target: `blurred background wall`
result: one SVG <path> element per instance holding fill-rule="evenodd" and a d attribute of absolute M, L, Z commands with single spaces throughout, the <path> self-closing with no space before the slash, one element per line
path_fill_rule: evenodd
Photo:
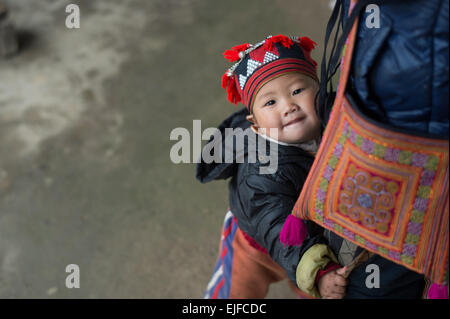
<path fill-rule="evenodd" d="M 283 0 L 129 0 L 125 1 L 111 0 L 1 0 L 9 9 L 9 19 L 16 26 L 20 50 L 15 56 L 0 59 L 0 298 L 200 298 L 212 273 L 216 258 L 222 223 L 228 204 L 227 181 L 201 185 L 195 178 L 195 164 L 173 164 L 169 157 L 170 149 L 176 142 L 169 139 L 170 131 L 182 126 L 192 132 L 193 119 L 201 119 L 202 129 L 216 126 L 227 116 L 238 109 L 226 101 L 226 93 L 220 86 L 220 77 L 230 65 L 221 55 L 224 50 L 245 42 L 256 43 L 269 34 L 307 35 L 320 44 L 312 56 L 320 63 L 325 26 L 330 14 L 329 1 Z M 80 6 L 80 29 L 66 29 L 66 7 L 70 2 Z M 68 289 L 65 285 L 67 264 L 77 264 L 80 269 L 80 289 Z M 285 282 L 273 286 L 268 296 L 274 298 L 293 298 Z"/>

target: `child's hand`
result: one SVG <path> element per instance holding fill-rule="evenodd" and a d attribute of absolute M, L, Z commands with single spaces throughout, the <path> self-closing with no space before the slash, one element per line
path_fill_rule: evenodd
<path fill-rule="evenodd" d="M 342 299 L 345 295 L 345 290 L 348 283 L 347 279 L 343 277 L 346 272 L 346 267 L 344 267 L 339 269 L 331 271 L 327 273 L 320 278 L 318 282 L 318 288 L 319 292 L 323 299 Z"/>

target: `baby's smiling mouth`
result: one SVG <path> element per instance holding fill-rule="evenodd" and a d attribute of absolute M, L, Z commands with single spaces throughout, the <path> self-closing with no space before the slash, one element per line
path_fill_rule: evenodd
<path fill-rule="evenodd" d="M 293 124 L 300 122 L 306 118 L 306 116 L 302 115 L 304 116 L 299 116 L 290 121 L 283 126 L 283 127 L 287 127 Z"/>

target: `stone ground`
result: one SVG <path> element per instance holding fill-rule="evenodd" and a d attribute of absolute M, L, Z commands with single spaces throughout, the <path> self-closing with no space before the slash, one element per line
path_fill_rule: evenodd
<path fill-rule="evenodd" d="M 256 42 L 269 34 L 307 35 L 322 44 L 325 26 L 330 12 L 328 1 L 284 0 L 209 1 L 205 0 L 100 0 L 56 1 L 3 0 L 10 7 L 11 18 L 19 31 L 20 55 L 0 61 L 0 298 L 200 298 L 212 272 L 216 257 L 221 225 L 227 206 L 227 182 L 216 182 L 204 185 L 195 180 L 195 164 L 173 164 L 169 157 L 170 149 L 175 143 L 168 138 L 173 128 L 183 127 L 192 132 L 193 119 L 202 119 L 202 129 L 214 126 L 236 109 L 226 99 L 219 80 L 229 63 L 220 55 L 224 50 L 242 42 Z M 81 29 L 67 29 L 65 7 L 70 3 L 78 4 L 81 11 Z M 80 269 L 80 289 L 68 289 L 65 285 L 67 264 L 77 264 Z M 286 281 L 273 286 L 268 295 L 272 298 L 293 298 Z M 321 44 L 313 56 L 319 60 Z"/>

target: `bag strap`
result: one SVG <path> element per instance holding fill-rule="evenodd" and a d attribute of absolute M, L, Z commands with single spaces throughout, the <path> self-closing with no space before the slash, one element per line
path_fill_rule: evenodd
<path fill-rule="evenodd" d="M 341 71 L 338 86 L 338 91 L 335 99 L 341 99 L 344 94 L 348 78 L 356 35 L 359 15 L 363 9 L 369 4 L 380 4 L 387 1 L 383 0 L 351 0 L 348 17 L 344 17 L 344 11 L 343 4 L 344 0 L 337 0 L 326 28 L 326 32 L 324 44 L 324 50 L 321 65 L 321 81 L 319 91 L 316 97 L 317 114 L 321 120 L 322 127 L 325 127 L 334 102 L 332 98 L 334 93 L 333 92 L 332 79 L 341 64 Z M 329 40 L 338 20 L 341 20 L 336 29 L 329 60 L 327 61 L 327 48 Z M 346 45 L 345 54 L 341 62 L 341 55 L 344 45 Z M 342 28 L 342 34 L 337 41 L 340 28 Z"/>
<path fill-rule="evenodd" d="M 356 3 L 360 6 L 355 6 L 352 11 L 352 6 L 355 1 L 352 0 L 350 10 L 351 10 L 351 14 L 348 21 L 343 30 L 343 34 L 338 44 L 337 49 L 332 58 L 331 62 L 331 66 L 337 68 L 332 72 L 335 73 L 339 64 L 341 65 L 341 71 L 339 80 L 338 85 L 338 90 L 336 95 L 336 99 L 342 99 L 346 87 L 349 74 L 355 41 L 358 22 L 359 11 L 364 7 L 363 1 Z M 338 61 L 340 57 L 344 44 L 346 45 L 344 55 L 340 63 Z"/>

